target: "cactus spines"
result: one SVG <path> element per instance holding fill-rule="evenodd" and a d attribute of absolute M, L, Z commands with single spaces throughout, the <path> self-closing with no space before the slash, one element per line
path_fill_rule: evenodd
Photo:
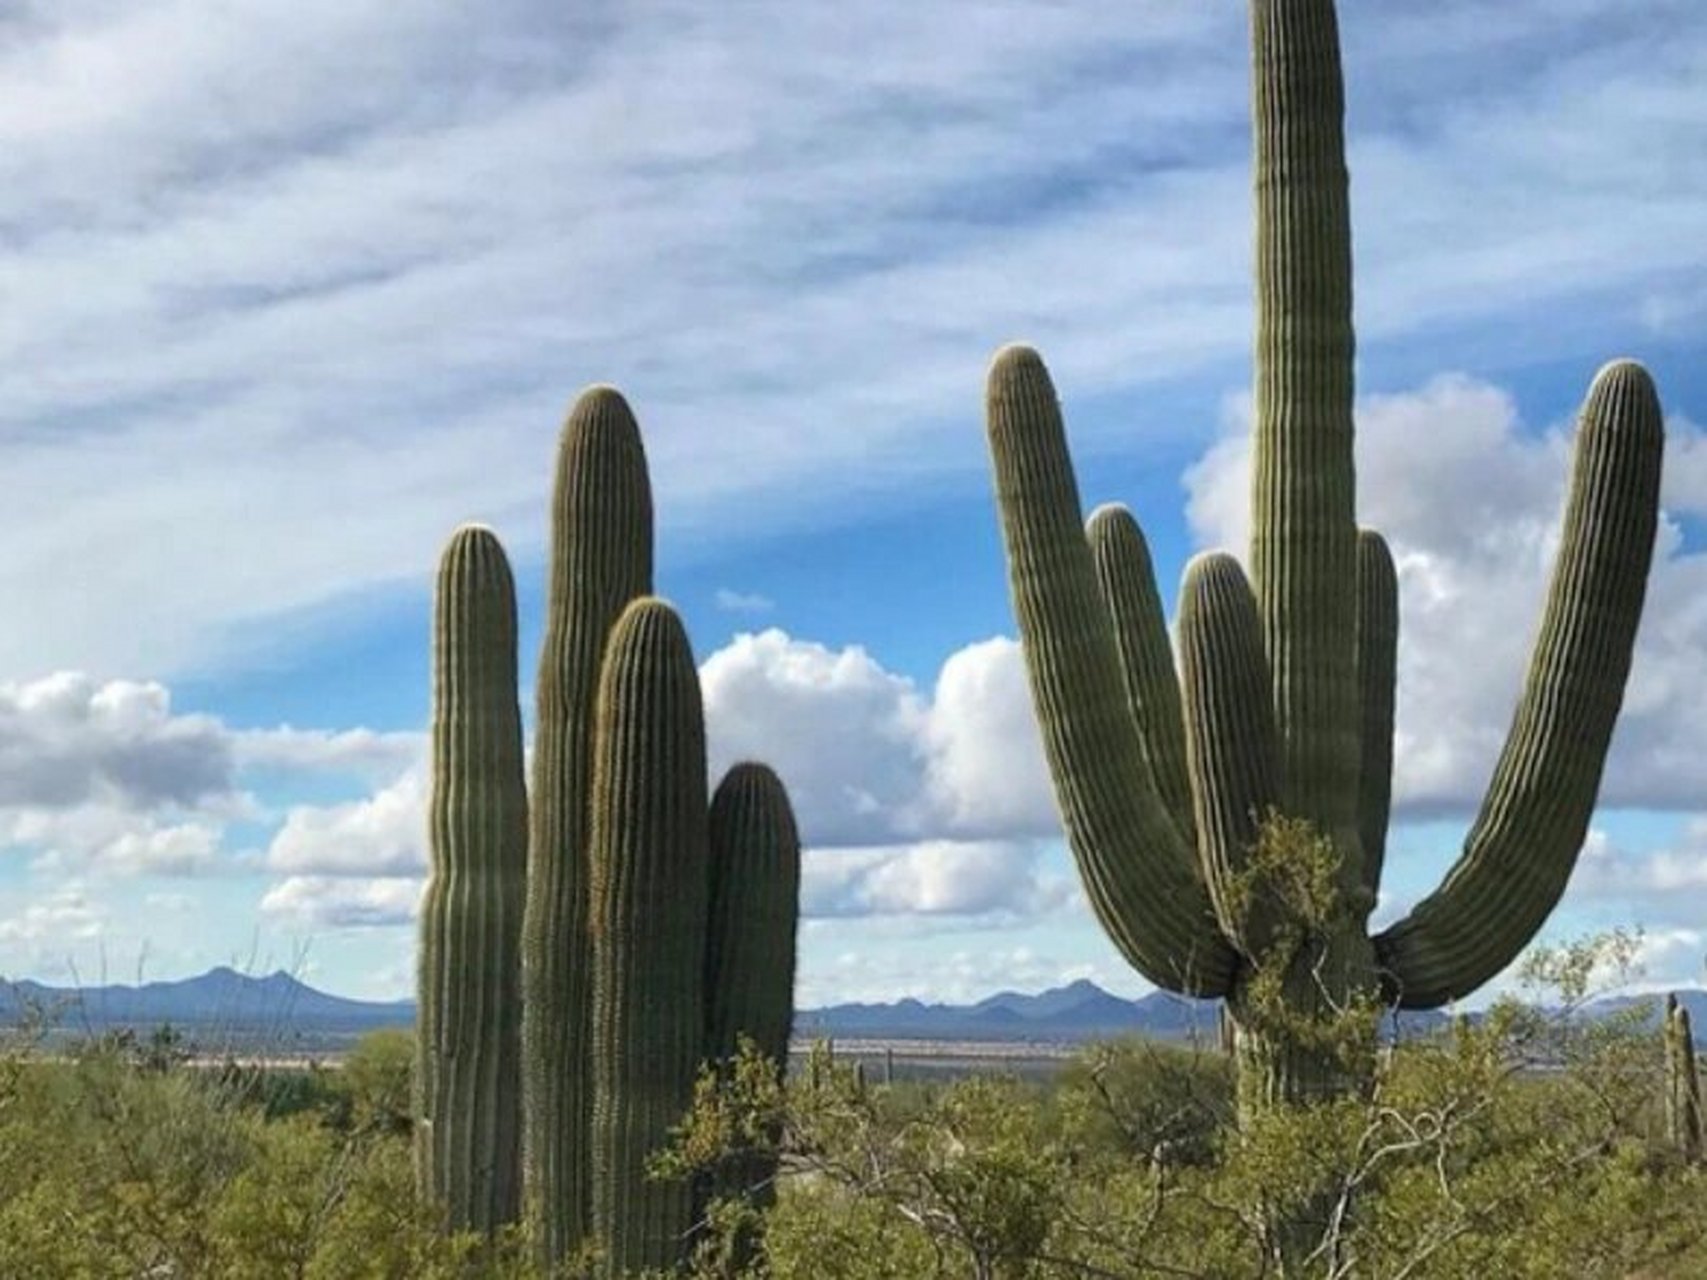
<path fill-rule="evenodd" d="M 661 1148 L 690 1106 L 704 1038 L 704 977 L 709 859 L 704 725 L 699 681 L 686 635 L 675 612 L 663 601 L 644 597 L 627 606 L 611 633 L 597 698 L 597 731 L 593 765 L 589 910 L 594 972 L 591 1041 L 594 1082 L 592 1127 L 593 1225 L 605 1249 L 605 1265 L 611 1274 L 675 1266 L 694 1220 L 693 1188 L 684 1181 L 654 1181 L 647 1176 L 647 1159 Z"/>
<path fill-rule="evenodd" d="M 767 765 L 742 761 L 727 771 L 712 799 L 709 822 L 711 878 L 705 971 L 707 1012 L 705 1056 L 714 1061 L 733 1057 L 744 1034 L 781 1070 L 785 1070 L 792 1021 L 800 867 L 800 841 L 794 816 L 784 785 Z"/>
<path fill-rule="evenodd" d="M 1015 612 L 1061 819 L 1095 913 L 1122 953 L 1149 980 L 1178 992 L 1227 996 L 1238 1030 L 1242 1097 L 1266 1103 L 1331 1094 L 1355 1085 L 1365 1054 L 1349 1076 L 1303 1044 L 1300 1025 L 1324 1010 L 1364 1010 L 1374 996 L 1409 1008 L 1434 1007 L 1474 990 L 1517 956 L 1560 897 L 1584 835 L 1625 684 L 1657 522 L 1663 420 L 1653 385 L 1637 364 L 1617 361 L 1596 377 L 1582 413 L 1563 537 L 1527 684 L 1486 801 L 1455 870 L 1409 917 L 1372 940 L 1365 924 L 1379 887 L 1390 803 L 1398 588 L 1392 558 L 1378 535 L 1356 527 L 1351 245 L 1338 30 L 1333 0 L 1251 0 L 1257 311 L 1249 584 L 1230 557 L 1204 557 L 1190 568 L 1180 606 L 1181 710 L 1191 817 L 1182 820 L 1162 723 L 1150 710 L 1170 705 L 1154 607 L 1142 542 L 1104 507 L 1085 529 L 1054 388 L 1037 353 L 1015 345 L 996 354 L 987 384 L 987 429 Z M 1278 835 L 1263 856 L 1287 871 L 1320 865 L 1333 879 L 1335 905 L 1229 895 L 1270 801 Z M 1287 938 L 1278 1019 L 1259 1014 L 1251 980 L 1268 940 Z"/>
<path fill-rule="evenodd" d="M 512 574 L 498 538 L 483 526 L 466 526 L 455 532 L 442 556 L 437 585 L 434 632 L 433 771 L 429 810 L 430 874 L 422 905 L 419 980 L 417 1164 L 421 1195 L 443 1212 L 451 1229 L 488 1233 L 518 1218 L 521 1205 L 520 1006 L 520 938 L 525 887 L 528 821 L 516 676 L 516 606 Z"/>
<path fill-rule="evenodd" d="M 523 937 L 525 1154 L 529 1195 L 540 1215 L 542 1252 L 551 1264 L 573 1253 L 586 1238 L 590 1208 L 587 1149 L 592 1102 L 591 1064 L 587 1048 L 591 1001 L 591 955 L 587 932 L 587 861 L 594 705 L 606 641 L 617 616 L 631 600 L 650 592 L 652 580 L 652 505 L 645 457 L 637 424 L 623 396 L 612 388 L 596 385 L 579 396 L 563 429 L 558 450 L 551 520 L 545 631 L 537 681 L 527 901 Z"/>
<path fill-rule="evenodd" d="M 1666 1116 L 1669 1138 L 1686 1162 L 1695 1163 L 1700 1160 L 1703 1135 L 1699 1078 L 1695 1060 L 1693 1035 L 1688 1008 L 1679 1002 L 1675 994 L 1669 994 L 1666 1001 L 1663 1028 L 1665 1054 Z"/>

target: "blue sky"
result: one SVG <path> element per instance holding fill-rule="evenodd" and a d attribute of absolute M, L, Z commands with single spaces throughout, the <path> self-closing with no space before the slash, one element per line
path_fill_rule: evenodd
<path fill-rule="evenodd" d="M 792 787 L 809 842 L 799 1000 L 967 997 L 1091 976 L 1122 992 L 1143 989 L 1092 924 L 1058 839 L 1014 643 L 980 421 L 984 367 L 1004 341 L 1036 343 L 1062 391 L 1086 501 L 1127 500 L 1150 535 L 1165 598 L 1199 546 L 1243 547 L 1251 302 L 1244 6 L 1226 3 L 673 4 L 416 3 L 39 0 L 0 14 L 0 476 L 7 477 L 0 635 L 0 973 L 53 979 L 184 975 L 217 963 L 295 967 L 325 989 L 379 997 L 409 992 L 420 867 L 431 571 L 446 536 L 464 519 L 498 528 L 521 584 L 524 695 L 535 659 L 552 446 L 567 403 L 591 381 L 621 385 L 643 423 L 659 511 L 660 589 L 683 609 L 702 665 L 715 763 L 752 753 L 772 761 Z M 1707 545 L 1707 366 L 1707 14 L 1696 0 L 1442 0 L 1423 14 L 1344 14 L 1357 285 L 1361 515 L 1390 533 L 1402 575 L 1399 807 L 1384 913 L 1427 892 L 1462 841 L 1515 699 L 1553 540 L 1573 409 L 1603 359 L 1635 354 L 1655 371 L 1669 416 L 1665 530 L 1603 805 L 1556 931 L 1643 924 L 1653 981 L 1695 980 L 1707 951 Z"/>

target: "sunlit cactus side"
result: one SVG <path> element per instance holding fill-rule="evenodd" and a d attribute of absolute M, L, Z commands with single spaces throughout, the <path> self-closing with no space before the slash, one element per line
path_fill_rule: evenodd
<path fill-rule="evenodd" d="M 544 639 L 537 677 L 527 901 L 524 928 L 524 1099 L 528 1198 L 538 1219 L 542 1254 L 549 1265 L 575 1254 L 587 1238 L 591 1205 L 589 1143 L 592 1103 L 592 1064 L 589 1057 L 592 957 L 587 929 L 588 857 L 594 707 L 603 655 L 612 625 L 630 601 L 651 591 L 653 538 L 651 489 L 639 429 L 625 399 L 613 388 L 595 385 L 578 398 L 561 433 L 551 515 Z"/>
<path fill-rule="evenodd" d="M 528 822 L 516 673 L 516 605 L 512 574 L 498 538 L 483 526 L 466 526 L 454 533 L 440 561 L 435 607 L 431 791 L 428 816 L 430 871 L 421 911 L 417 1043 L 417 1171 L 421 1197 L 443 1213 L 450 1230 L 489 1233 L 517 1219 L 521 1208 L 520 1001 L 520 939 L 525 886 Z"/>
<path fill-rule="evenodd" d="M 646 1166 L 690 1107 L 705 1036 L 704 974 L 710 860 L 704 724 L 699 683 L 688 640 L 675 611 L 659 600 L 645 597 L 627 607 L 612 631 L 598 694 L 593 768 L 589 911 L 594 968 L 591 1037 L 594 1085 L 592 1128 L 593 1223 L 609 1275 L 677 1266 L 694 1221 L 694 1190 L 686 1180 L 652 1180 Z"/>
<path fill-rule="evenodd" d="M 1693 1034 L 1688 1010 L 1673 993 L 1667 997 L 1663 1030 L 1665 1050 L 1666 1119 L 1670 1140 L 1686 1162 L 1695 1163 L 1701 1158 L 1702 1126 L 1700 1087 L 1695 1058 Z"/>
<path fill-rule="evenodd" d="M 1365 924 L 1376 899 L 1390 808 L 1398 602 L 1394 563 L 1379 535 L 1357 527 L 1354 505 L 1351 251 L 1338 28 L 1332 0 L 1251 0 L 1257 316 L 1250 575 L 1230 555 L 1201 556 L 1189 569 L 1180 599 L 1180 683 L 1177 689 L 1142 532 L 1120 507 L 1099 508 L 1086 527 L 1054 386 L 1038 353 L 1020 345 L 999 352 L 988 375 L 987 422 L 1011 589 L 1037 716 L 1064 826 L 1093 910 L 1123 955 L 1151 982 L 1179 993 L 1226 998 L 1238 1028 L 1242 1099 L 1261 1104 L 1329 1096 L 1358 1085 L 1333 1052 L 1310 1047 L 1287 1024 L 1369 1002 L 1432 1009 L 1469 993 L 1499 973 L 1534 936 L 1561 895 L 1585 835 L 1628 673 L 1656 529 L 1663 431 L 1659 400 L 1645 370 L 1629 360 L 1609 364 L 1596 375 L 1581 413 L 1561 543 L 1522 697 L 1484 805 L 1445 883 L 1401 922 L 1372 939 Z M 1247 891 L 1253 851 L 1275 831 L 1330 867 L 1338 912 L 1305 926 L 1296 912 Z M 1254 1017 L 1252 983 L 1281 942 L 1285 940 L 1282 1002 L 1297 1018 Z"/>

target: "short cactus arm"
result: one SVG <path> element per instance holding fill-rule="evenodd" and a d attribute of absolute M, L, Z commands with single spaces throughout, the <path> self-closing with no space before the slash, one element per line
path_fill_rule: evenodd
<path fill-rule="evenodd" d="M 1094 911 L 1122 953 L 1147 979 L 1168 989 L 1202 995 L 1226 993 L 1238 959 L 1217 928 L 1206 889 L 1191 869 L 1190 855 L 1154 784 L 1125 694 L 1114 630 L 1099 595 L 1056 395 L 1042 360 L 1028 347 L 1008 347 L 996 356 L 987 383 L 987 422 L 1014 603 L 1038 721 L 1066 832 Z"/>
<path fill-rule="evenodd" d="M 1098 507 L 1085 526 L 1103 602 L 1112 619 L 1128 698 L 1154 782 L 1188 849 L 1195 845 L 1192 797 L 1186 770 L 1180 689 L 1147 543 L 1133 513 L 1117 503 Z"/>
<path fill-rule="evenodd" d="M 1398 622 L 1398 593 L 1394 563 L 1383 537 L 1371 530 L 1361 530 L 1357 546 L 1358 635 L 1357 672 L 1361 703 L 1361 768 L 1358 801 L 1358 823 L 1362 856 L 1361 879 L 1369 910 L 1374 908 L 1382 872 L 1391 801 Z"/>
<path fill-rule="evenodd" d="M 1196 804 L 1196 822 L 1206 878 L 1222 930 L 1248 958 L 1264 954 L 1272 940 L 1273 921 L 1265 918 L 1264 906 L 1234 889 L 1258 837 L 1259 824 L 1279 800 L 1278 744 L 1260 619 L 1250 586 L 1237 560 L 1222 552 L 1196 557 L 1187 568 L 1180 596 L 1179 633 L 1187 750 Z"/>
<path fill-rule="evenodd" d="M 1526 685 L 1490 787 L 1463 854 L 1440 888 L 1376 941 L 1378 956 L 1402 1008 L 1434 1007 L 1468 993 L 1494 977 L 1527 945 L 1561 895 L 1585 837 L 1630 664 L 1656 532 L 1663 440 L 1662 413 L 1652 382 L 1640 365 L 1626 361 L 1609 365 L 1597 376 L 1581 415 L 1563 536 Z"/>

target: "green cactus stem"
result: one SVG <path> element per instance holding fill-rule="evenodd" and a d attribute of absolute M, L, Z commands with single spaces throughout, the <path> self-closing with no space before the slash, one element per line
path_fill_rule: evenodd
<path fill-rule="evenodd" d="M 543 1257 L 549 1266 L 574 1253 L 587 1237 L 591 1199 L 588 1148 L 592 1093 L 588 1040 L 591 1002 L 591 950 L 587 932 L 588 848 L 594 704 L 606 641 L 617 616 L 630 601 L 652 590 L 652 505 L 644 452 L 636 420 L 619 391 L 597 385 L 580 395 L 564 425 L 558 451 L 552 513 L 544 640 L 538 672 L 527 900 L 523 932 L 524 990 L 523 1040 L 527 1186 L 539 1222 Z"/>
<path fill-rule="evenodd" d="M 700 689 L 687 637 L 674 611 L 662 601 L 645 597 L 628 605 L 612 630 L 598 693 L 592 792 L 590 911 L 594 974 L 591 1037 L 594 1085 L 592 1125 L 593 1221 L 610 1275 L 677 1266 L 694 1222 L 694 1191 L 686 1180 L 660 1181 L 647 1177 L 647 1159 L 663 1147 L 691 1104 L 705 1033 L 704 976 L 707 930 L 709 850 L 705 741 Z"/>
<path fill-rule="evenodd" d="M 1699 1077 L 1696 1066 L 1692 1028 L 1688 1009 L 1672 994 L 1667 997 L 1663 1028 L 1665 1051 L 1666 1119 L 1670 1140 L 1685 1161 L 1692 1164 L 1700 1161 L 1703 1136 Z"/>
<path fill-rule="evenodd" d="M 520 938 L 525 890 L 528 820 L 516 675 L 516 606 L 512 575 L 500 542 L 487 528 L 467 525 L 455 532 L 441 558 L 435 611 L 431 794 L 428 813 L 430 874 L 421 909 L 416 1144 L 420 1195 L 443 1212 L 450 1230 L 489 1233 L 518 1218 L 521 1207 L 520 1002 Z"/>

